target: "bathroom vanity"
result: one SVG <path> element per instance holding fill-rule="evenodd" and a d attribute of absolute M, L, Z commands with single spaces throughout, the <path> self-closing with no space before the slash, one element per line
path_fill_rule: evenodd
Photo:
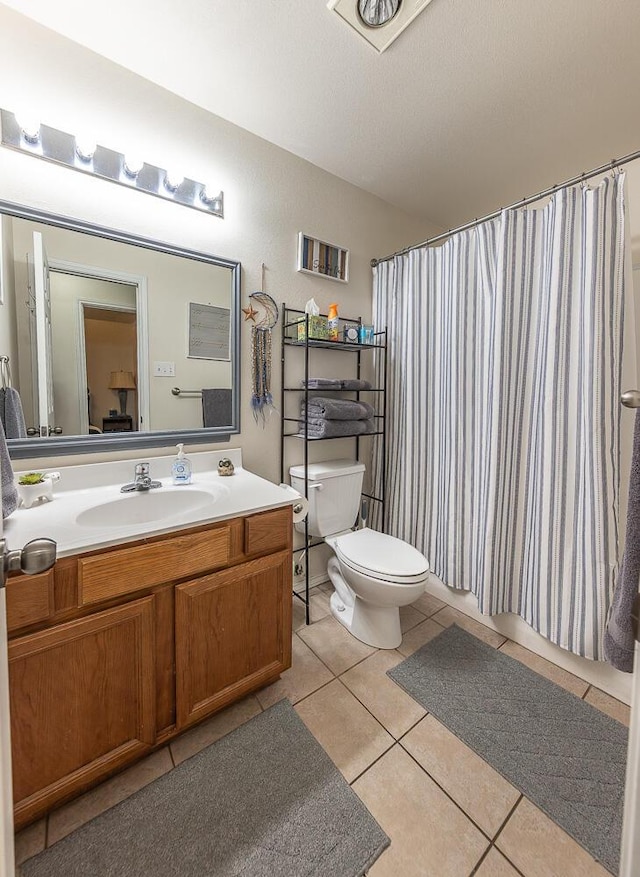
<path fill-rule="evenodd" d="M 237 475 L 221 479 L 203 459 L 221 455 L 191 454 L 196 464 L 193 485 L 178 489 L 186 507 L 190 494 L 211 492 L 212 502 L 176 515 L 124 525 L 120 522 L 135 515 L 150 518 L 154 496 L 118 496 L 117 487 L 104 486 L 61 493 L 46 507 L 19 511 L 7 521 L 5 534 L 9 543 L 26 527 L 57 539 L 60 557 L 51 571 L 37 576 L 12 576 L 7 583 L 7 598 L 15 816 L 18 829 L 144 755 L 213 713 L 276 679 L 291 663 L 292 498 L 285 490 L 241 469 L 241 458 L 234 458 Z M 98 528 L 101 507 L 118 510 L 105 513 L 117 523 Z M 171 504 L 171 487 L 156 492 L 162 507 Z M 93 509 L 92 528 L 73 524 Z M 134 463 L 100 464 L 128 472 Z M 151 460 L 152 470 L 162 477 L 160 461 Z M 61 484 L 76 477 L 62 470 Z"/>

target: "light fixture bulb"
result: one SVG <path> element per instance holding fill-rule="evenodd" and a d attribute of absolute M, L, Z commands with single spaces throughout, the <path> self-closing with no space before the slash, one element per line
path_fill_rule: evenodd
<path fill-rule="evenodd" d="M 376 28 L 384 26 L 397 16 L 401 6 L 402 0 L 358 0 L 357 8 L 360 19 L 367 27 Z"/>
<path fill-rule="evenodd" d="M 175 169 L 171 169 L 165 172 L 164 184 L 167 189 L 172 192 L 175 192 L 184 180 L 184 174 Z"/>
<path fill-rule="evenodd" d="M 35 144 L 39 142 L 40 136 L 40 121 L 32 115 L 24 115 L 16 116 L 16 121 L 20 128 L 23 137 L 29 144 Z"/>
<path fill-rule="evenodd" d="M 217 211 L 221 210 L 222 198 L 222 193 L 211 185 L 204 185 L 200 194 L 200 198 L 203 203 Z"/>
<path fill-rule="evenodd" d="M 144 161 L 134 154 L 130 155 L 125 155 L 123 165 L 123 169 L 128 177 L 135 178 L 141 170 L 144 164 Z"/>
<path fill-rule="evenodd" d="M 76 155 L 84 162 L 88 162 L 93 159 L 97 146 L 96 140 L 88 136 L 76 136 Z"/>

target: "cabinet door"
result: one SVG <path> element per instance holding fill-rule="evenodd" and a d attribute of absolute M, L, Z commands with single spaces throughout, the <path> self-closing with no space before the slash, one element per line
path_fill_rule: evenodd
<path fill-rule="evenodd" d="M 191 724 L 250 691 L 274 679 L 291 665 L 291 552 L 283 551 L 176 587 L 176 703 L 178 728 Z"/>
<path fill-rule="evenodd" d="M 40 632 L 15 639 L 9 643 L 9 666 L 14 792 L 17 826 L 32 820 L 58 802 L 68 798 L 148 750 L 155 740 L 154 597 L 145 598 Z"/>

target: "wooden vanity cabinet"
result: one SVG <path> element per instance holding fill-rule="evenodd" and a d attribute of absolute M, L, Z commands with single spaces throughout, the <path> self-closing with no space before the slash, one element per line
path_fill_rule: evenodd
<path fill-rule="evenodd" d="M 177 728 L 181 729 L 200 720 L 226 704 L 238 699 L 249 691 L 262 686 L 291 664 L 291 585 L 291 555 L 285 551 L 257 560 L 253 560 L 230 569 L 178 585 L 175 590 L 176 660 L 176 710 Z"/>
<path fill-rule="evenodd" d="M 35 577 L 10 577 L 7 588 L 7 610 L 9 622 L 9 677 L 16 828 L 20 828 L 166 742 L 186 728 L 275 679 L 291 665 L 292 524 L 289 507 L 60 560 L 51 572 Z"/>
<path fill-rule="evenodd" d="M 13 752 L 14 799 L 16 803 L 16 821 L 19 826 L 26 815 L 48 809 L 49 802 L 66 797 L 71 789 L 79 791 L 137 757 L 149 751 L 155 742 L 154 638 L 153 597 L 148 597 L 10 641 L 9 647 L 10 697 Z"/>

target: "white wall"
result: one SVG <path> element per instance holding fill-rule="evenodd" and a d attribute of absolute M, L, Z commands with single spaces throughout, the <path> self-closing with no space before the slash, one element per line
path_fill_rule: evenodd
<path fill-rule="evenodd" d="M 56 166 L 0 148 L 0 198 L 31 205 L 201 251 L 240 260 L 243 267 L 243 306 L 249 293 L 261 287 L 261 262 L 266 264 L 265 289 L 278 301 L 300 306 L 313 295 L 323 309 L 337 299 L 343 313 L 368 317 L 371 312 L 371 280 L 370 259 L 427 236 L 433 229 L 359 189 L 230 124 L 199 109 L 2 7 L 0 11 L 0 76 L 3 107 L 14 111 L 24 104 L 40 106 L 42 120 L 71 133 L 91 129 L 100 142 L 123 151 L 130 146 L 145 159 L 160 166 L 179 166 L 193 179 L 218 181 L 225 192 L 225 220 L 219 219 Z M 278 415 L 270 418 L 265 428 L 254 422 L 250 412 L 249 324 L 242 324 L 242 433 L 231 439 L 232 446 L 242 447 L 246 466 L 271 480 L 279 480 L 278 452 L 280 424 Z M 344 285 L 295 271 L 297 234 L 300 230 L 350 249 L 350 282 Z M 274 335 L 274 391 L 279 392 L 279 326 Z M 331 457 L 336 449 L 327 442 L 323 451 Z M 144 457 L 167 452 L 166 448 L 144 453 Z M 125 455 L 139 460 L 141 451 Z"/>

